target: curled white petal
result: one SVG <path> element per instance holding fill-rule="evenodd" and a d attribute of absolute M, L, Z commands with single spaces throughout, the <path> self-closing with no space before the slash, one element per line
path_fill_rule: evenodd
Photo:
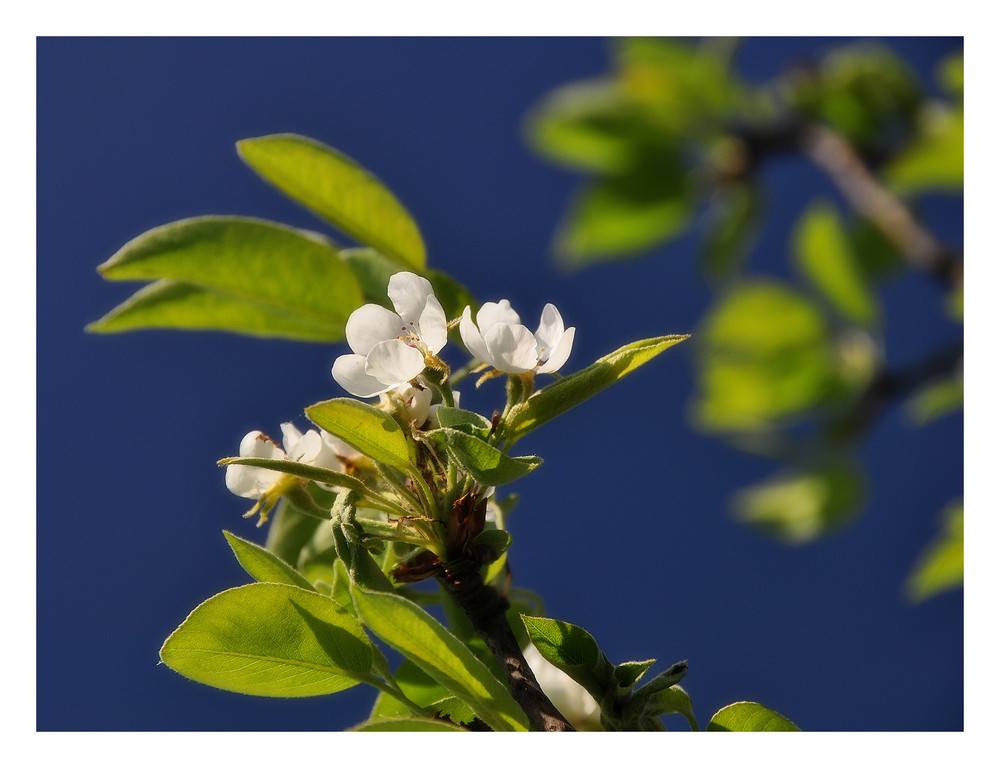
<path fill-rule="evenodd" d="M 505 373 L 525 373 L 534 369 L 537 363 L 535 336 L 525 326 L 497 323 L 484 333 L 484 341 L 488 349 L 495 368 Z"/>
<path fill-rule="evenodd" d="M 466 347 L 476 360 L 489 365 L 494 364 L 479 329 L 471 316 L 471 308 L 467 306 L 464 310 L 459 326 L 460 335 Z"/>
<path fill-rule="evenodd" d="M 445 345 L 447 341 L 448 327 L 447 318 L 443 309 L 436 297 L 432 295 L 427 298 L 426 303 L 420 315 L 418 323 L 420 336 L 431 354 L 437 354 Z"/>
<path fill-rule="evenodd" d="M 560 369 L 566 362 L 571 352 L 575 335 L 575 326 L 565 330 L 556 342 L 550 348 L 545 351 L 546 359 L 543 358 L 541 352 L 538 357 L 545 360 L 537 369 L 537 373 L 552 373 Z"/>

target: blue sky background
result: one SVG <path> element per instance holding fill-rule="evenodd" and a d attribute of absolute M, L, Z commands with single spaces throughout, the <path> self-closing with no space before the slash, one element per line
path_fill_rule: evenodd
<path fill-rule="evenodd" d="M 40 38 L 37 48 L 37 433 L 67 446 L 56 481 L 39 484 L 37 504 L 37 729 L 46 730 L 341 730 L 363 720 L 375 692 L 363 687 L 319 699 L 273 700 L 226 693 L 190 682 L 157 663 L 159 646 L 194 606 L 214 593 L 248 580 L 228 549 L 221 529 L 260 540 L 264 534 L 241 516 L 248 506 L 227 491 L 215 460 L 234 453 L 250 428 L 277 434 L 279 422 L 293 419 L 304 429 L 303 407 L 341 393 L 328 369 L 345 347 L 250 339 L 214 333 L 145 332 L 116 336 L 86 335 L 83 327 L 131 294 L 136 286 L 103 282 L 94 269 L 129 239 L 154 226 L 192 215 L 241 213 L 323 231 L 324 225 L 265 184 L 236 157 L 235 140 L 283 131 L 310 135 L 354 157 L 391 187 L 421 225 L 432 265 L 453 274 L 484 301 L 508 297 L 531 325 L 549 300 L 578 331 L 568 372 L 635 338 L 693 331 L 711 298 L 693 264 L 694 239 L 685 238 L 642 260 L 567 274 L 555 267 L 548 250 L 556 221 L 579 179 L 532 156 L 520 134 L 523 113 L 552 87 L 607 70 L 607 42 L 598 38 L 100 39 Z M 879 423 L 864 451 L 872 484 L 872 502 L 857 524 L 824 542 L 801 548 L 783 547 L 730 520 L 729 493 L 772 472 L 774 467 L 691 431 L 685 416 L 691 393 L 690 349 L 685 343 L 524 441 L 523 449 L 546 458 L 543 467 L 514 486 L 523 498 L 510 523 L 515 584 L 541 592 L 550 615 L 588 628 L 614 662 L 657 657 L 661 668 L 685 657 L 691 665 L 685 684 L 702 725 L 722 705 L 749 698 L 777 709 L 808 730 L 954 730 L 963 728 L 963 593 L 953 592 L 913 607 L 899 590 L 916 557 L 937 531 L 939 511 L 963 490 L 962 418 L 956 415 L 914 432 L 896 408 Z M 937 287 L 914 275 L 883 290 L 889 363 L 905 362 L 959 333 L 940 313 Z M 831 187 L 810 165 L 790 160 L 767 167 L 770 216 L 752 260 L 756 272 L 787 275 L 787 234 L 809 197 Z M 788 59 L 822 50 L 830 39 L 748 39 L 738 61 L 747 78 L 770 78 Z M 962 48 L 960 39 L 890 39 L 926 82 L 942 54 Z M 962 202 L 942 198 L 928 212 L 943 238 L 962 246 Z M 493 381 L 466 401 L 488 413 L 503 400 L 501 384 Z"/>

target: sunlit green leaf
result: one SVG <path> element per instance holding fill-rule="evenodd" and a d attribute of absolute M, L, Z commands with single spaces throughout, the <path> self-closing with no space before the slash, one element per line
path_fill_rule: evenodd
<path fill-rule="evenodd" d="M 349 398 L 336 398 L 309 406 L 305 410 L 306 415 L 313 423 L 343 440 L 374 461 L 405 471 L 409 469 L 412 458 L 412 446 L 401 429 L 388 413 L 360 401 Z"/>
<path fill-rule="evenodd" d="M 358 732 L 452 732 L 456 731 L 465 732 L 460 726 L 440 720 L 410 717 L 404 718 L 372 720 L 361 724 L 350 730 Z"/>
<path fill-rule="evenodd" d="M 427 437 L 445 445 L 462 468 L 478 481 L 486 486 L 500 486 L 519 479 L 540 465 L 543 460 L 534 456 L 510 457 L 480 438 L 457 429 L 443 427 L 426 433 Z"/>
<path fill-rule="evenodd" d="M 844 462 L 817 469 L 796 469 L 784 471 L 756 485 L 745 488 L 734 497 L 737 519 L 787 543 L 800 544 L 810 542 L 841 527 L 857 513 L 865 498 L 865 480 L 860 470 L 851 463 Z"/>
<path fill-rule="evenodd" d="M 284 583 L 310 590 L 314 589 L 311 583 L 290 565 L 266 549 L 256 544 L 224 531 L 227 540 L 238 560 L 250 576 L 260 582 Z"/>
<path fill-rule="evenodd" d="M 712 431 L 747 430 L 768 427 L 778 420 L 798 416 L 824 402 L 837 386 L 836 359 L 824 316 L 816 305 L 780 283 L 761 281 L 742 285 L 731 291 L 711 310 L 698 334 L 699 352 L 698 392 L 694 414 L 699 426 Z"/>
<path fill-rule="evenodd" d="M 293 134 L 278 134 L 240 141 L 236 145 L 241 158 L 266 180 L 290 197 L 364 244 L 369 245 L 419 271 L 424 269 L 426 261 L 425 246 L 416 224 L 409 213 L 396 198 L 380 181 L 349 157 L 313 139 Z"/>
<path fill-rule="evenodd" d="M 393 679 L 408 699 L 419 706 L 445 715 L 458 724 L 470 722 L 475 718 L 474 712 L 463 702 L 451 695 L 449 691 L 420 669 L 416 664 L 406 659 L 393 674 Z M 409 711 L 398 699 L 381 692 L 376 701 L 369 716 L 370 721 L 407 717 Z"/>
<path fill-rule="evenodd" d="M 568 264 L 577 266 L 636 255 L 680 234 L 690 223 L 694 203 L 681 168 L 660 168 L 659 169 L 606 178 L 591 183 L 579 192 L 562 221 L 557 235 L 556 252 Z"/>
<path fill-rule="evenodd" d="M 172 280 L 160 280 L 143 287 L 124 302 L 115 307 L 103 317 L 87 326 L 88 332 L 113 333 L 144 329 L 214 330 L 261 337 L 278 337 L 302 341 L 333 342 L 345 339 L 343 323 L 316 322 L 312 319 L 207 288 Z"/>
<path fill-rule="evenodd" d="M 962 586 L 964 578 L 964 514 L 963 503 L 959 501 L 948 507 L 944 512 L 940 533 L 921 556 L 909 577 L 906 584 L 906 590 L 911 599 L 919 601 L 949 590 Z"/>
<path fill-rule="evenodd" d="M 356 586 L 352 590 L 356 608 L 364 624 L 387 643 L 412 661 L 437 682 L 471 707 L 478 717 L 495 730 L 504 731 L 527 730 L 527 722 L 523 713 L 508 691 L 468 649 L 465 645 L 416 604 L 399 595 L 365 590 Z"/>
<path fill-rule="evenodd" d="M 591 635 L 582 628 L 569 623 L 542 617 L 520 616 L 532 642 L 542 656 L 586 689 L 599 702 L 606 691 L 615 684 L 614 669 Z"/>
<path fill-rule="evenodd" d="M 624 346 L 601 358 L 588 367 L 552 383 L 537 391 L 526 401 L 513 407 L 508 415 L 504 429 L 504 438 L 509 445 L 548 421 L 591 397 L 658 355 L 665 350 L 689 337 L 685 335 L 671 335 L 642 340 Z"/>
<path fill-rule="evenodd" d="M 266 548 L 282 560 L 297 566 L 300 552 L 312 538 L 321 524 L 320 520 L 303 514 L 288 505 L 286 501 L 282 500 L 271 517 L 265 544 Z"/>
<path fill-rule="evenodd" d="M 714 714 L 706 729 L 708 731 L 756 732 L 766 731 L 800 731 L 801 729 L 782 715 L 762 705 L 752 702 L 737 702 L 721 709 Z"/>
<path fill-rule="evenodd" d="M 321 695 L 343 690 L 369 678 L 374 650 L 356 619 L 330 599 L 315 592 L 286 584 L 256 583 L 225 591 L 200 604 L 164 643 L 160 656 L 166 665 L 190 679 L 225 690 L 262 696 L 295 697 Z"/>
<path fill-rule="evenodd" d="M 799 267 L 830 303 L 848 319 L 859 324 L 869 326 L 878 322 L 881 314 L 880 307 L 852 250 L 850 238 L 833 206 L 825 203 L 814 203 L 803 215 L 794 234 L 794 253 Z"/>
<path fill-rule="evenodd" d="M 214 319 L 225 329 L 234 331 L 242 320 L 248 323 L 247 332 L 289 335 L 317 340 L 343 337 L 343 329 L 349 314 L 362 303 L 362 293 L 349 267 L 339 258 L 337 250 L 322 238 L 268 221 L 247 218 L 206 216 L 177 221 L 149 231 L 130 241 L 97 269 L 108 280 L 154 280 L 167 279 L 205 289 L 203 294 L 173 283 L 164 284 L 135 300 L 145 312 L 158 313 L 161 323 L 171 313 L 174 322 L 189 328 Z M 138 309 L 130 307 L 133 318 Z"/>

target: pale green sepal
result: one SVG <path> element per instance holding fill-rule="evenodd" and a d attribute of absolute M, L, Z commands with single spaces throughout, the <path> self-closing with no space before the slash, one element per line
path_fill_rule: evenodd
<path fill-rule="evenodd" d="M 782 715 L 760 704 L 752 702 L 736 702 L 721 709 L 714 714 L 706 729 L 708 731 L 725 731 L 748 732 L 775 731 L 802 731 L 799 727 Z"/>
<path fill-rule="evenodd" d="M 642 340 L 626 345 L 598 360 L 589 367 L 563 378 L 540 389 L 526 401 L 513 407 L 507 417 L 503 435 L 509 445 L 543 424 L 596 394 L 670 347 L 688 338 L 688 335 L 671 335 Z"/>
<path fill-rule="evenodd" d="M 240 157 L 262 177 L 290 197 L 359 241 L 376 249 L 419 271 L 424 269 L 426 262 L 425 246 L 418 228 L 411 215 L 383 183 L 353 160 L 334 149 L 310 138 L 294 134 L 277 134 L 239 141 L 236 148 Z"/>
<path fill-rule="evenodd" d="M 306 415 L 315 425 L 340 438 L 374 461 L 396 468 L 405 472 L 409 470 L 414 457 L 414 447 L 393 418 L 387 413 L 363 402 L 348 398 L 336 398 L 309 406 L 305 410 Z"/>
<path fill-rule="evenodd" d="M 354 584 L 352 592 L 358 614 L 365 625 L 383 640 L 413 662 L 437 682 L 470 706 L 477 716 L 493 729 L 499 731 L 527 731 L 527 719 L 508 691 L 471 652 L 466 646 L 419 606 L 399 595 L 367 590 Z"/>
<path fill-rule="evenodd" d="M 247 572 L 251 576 L 259 582 L 283 583 L 311 590 L 316 588 L 290 565 L 266 549 L 254 543 L 241 538 L 227 531 L 222 531 L 241 565 Z"/>

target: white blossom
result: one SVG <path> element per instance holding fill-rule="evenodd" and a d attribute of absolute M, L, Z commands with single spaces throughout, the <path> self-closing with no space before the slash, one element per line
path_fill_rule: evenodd
<path fill-rule="evenodd" d="M 470 307 L 465 308 L 459 326 L 461 336 L 466 346 L 476 359 L 504 373 L 512 374 L 537 373 L 554 373 L 565 363 L 571 351 L 575 333 L 575 327 L 566 329 L 560 314 L 553 304 L 545 304 L 538 329 L 533 333 L 521 323 L 519 315 L 513 310 L 508 300 L 504 299 L 497 303 L 489 302 L 483 304 L 473 321 Z"/>
<path fill-rule="evenodd" d="M 436 355 L 447 343 L 447 320 L 443 309 L 434 294 L 431 284 L 424 278 L 409 272 L 400 272 L 390 277 L 387 293 L 396 311 L 392 311 L 375 304 L 364 305 L 352 313 L 346 325 L 346 337 L 353 354 L 338 356 L 332 370 L 333 377 L 345 390 L 358 397 L 373 397 L 409 383 L 425 369 L 425 357 Z"/>

